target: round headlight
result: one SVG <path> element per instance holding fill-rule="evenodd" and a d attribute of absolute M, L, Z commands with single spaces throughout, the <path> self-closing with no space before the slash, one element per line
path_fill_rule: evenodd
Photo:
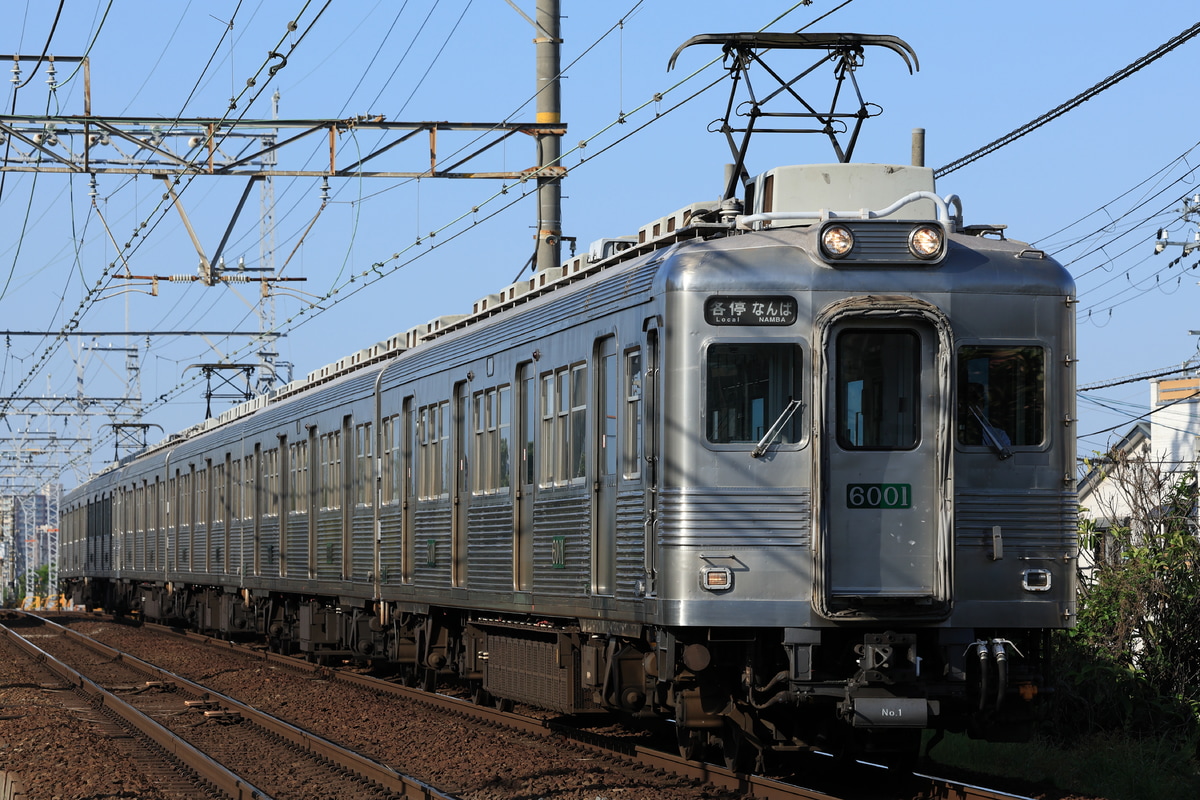
<path fill-rule="evenodd" d="M 840 225 L 832 225 L 824 229 L 821 235 L 821 242 L 826 254 L 832 258 L 841 258 L 847 255 L 853 247 L 854 241 L 853 235 L 847 227 Z"/>
<path fill-rule="evenodd" d="M 943 235 L 940 228 L 928 225 L 922 225 L 913 229 L 909 237 L 909 249 L 914 256 L 921 259 L 932 259 L 941 253 L 943 245 Z"/>

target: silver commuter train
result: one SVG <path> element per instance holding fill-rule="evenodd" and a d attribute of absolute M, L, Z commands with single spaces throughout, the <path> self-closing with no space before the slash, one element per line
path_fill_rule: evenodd
<path fill-rule="evenodd" d="M 1059 264 L 993 226 L 964 227 L 958 198 L 939 198 L 928 168 L 869 164 L 780 167 L 751 180 L 743 215 L 738 201 L 694 205 L 644 227 L 637 238 L 600 241 L 590 253 L 479 301 L 471 315 L 439 318 L 195 427 L 113 467 L 73 491 L 63 504 L 62 570 L 75 599 L 224 635 L 255 634 L 309 658 L 386 660 L 426 686 L 451 676 L 489 700 L 523 702 L 568 713 L 603 709 L 674 720 L 682 751 L 691 757 L 717 746 L 731 765 L 757 764 L 771 751 L 845 747 L 911 754 L 924 728 L 1004 739 L 1027 731 L 1047 682 L 1049 630 L 1071 627 L 1075 616 L 1074 363 L 1073 281 Z"/>

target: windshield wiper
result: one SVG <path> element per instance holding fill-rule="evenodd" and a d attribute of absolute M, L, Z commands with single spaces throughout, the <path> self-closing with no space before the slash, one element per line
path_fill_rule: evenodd
<path fill-rule="evenodd" d="M 992 425 L 978 407 L 972 405 L 970 411 L 980 425 L 982 434 L 985 441 L 994 451 L 1000 460 L 1010 458 L 1013 454 L 1010 448 L 1011 441 L 1008 435 L 1002 430 Z"/>
<path fill-rule="evenodd" d="M 763 438 L 756 446 L 750 454 L 751 458 L 758 458 L 765 454 L 773 440 L 777 437 L 783 428 L 802 405 L 801 400 L 791 399 L 780 415 L 768 430 Z"/>

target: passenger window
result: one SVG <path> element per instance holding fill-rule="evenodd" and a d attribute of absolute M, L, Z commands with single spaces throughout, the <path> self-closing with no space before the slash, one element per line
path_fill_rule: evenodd
<path fill-rule="evenodd" d="M 708 441 L 715 444 L 756 443 L 762 440 L 768 430 L 787 409 L 789 402 L 800 397 L 800 349 L 790 344 L 714 344 L 708 348 L 706 368 L 706 425 Z M 784 426 L 776 440 L 781 443 L 795 443 L 801 439 L 801 414 L 793 414 Z"/>
<path fill-rule="evenodd" d="M 837 384 L 838 445 L 847 450 L 910 450 L 919 444 L 920 339 L 912 330 L 865 329 L 844 331 L 838 335 L 836 348 Z"/>
<path fill-rule="evenodd" d="M 640 476 L 641 465 L 642 409 L 642 378 L 641 355 L 638 350 L 630 350 L 625 355 L 624 394 L 625 398 L 624 445 L 623 453 L 624 457 L 623 473 L 625 478 L 634 479 Z"/>
<path fill-rule="evenodd" d="M 1031 346 L 964 346 L 958 350 L 957 377 L 957 438 L 961 445 L 980 446 L 990 444 L 985 439 L 985 426 L 1004 443 L 1014 446 L 1040 446 L 1045 438 L 1045 352 L 1043 348 Z"/>
<path fill-rule="evenodd" d="M 586 446 L 587 378 L 586 365 L 580 364 L 543 375 L 541 402 L 542 424 L 540 481 L 543 486 L 562 485 L 582 481 L 586 474 Z"/>

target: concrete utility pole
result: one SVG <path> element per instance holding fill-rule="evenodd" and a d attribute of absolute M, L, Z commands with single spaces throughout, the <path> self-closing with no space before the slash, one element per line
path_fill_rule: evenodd
<path fill-rule="evenodd" d="M 538 181 L 539 218 L 535 267 L 539 271 L 551 269 L 560 265 L 562 228 L 561 213 L 561 132 L 546 130 L 537 133 L 539 174 Z M 560 68 L 560 0 L 537 0 L 536 22 L 537 112 L 536 120 L 539 125 L 559 127 L 561 122 Z"/>

